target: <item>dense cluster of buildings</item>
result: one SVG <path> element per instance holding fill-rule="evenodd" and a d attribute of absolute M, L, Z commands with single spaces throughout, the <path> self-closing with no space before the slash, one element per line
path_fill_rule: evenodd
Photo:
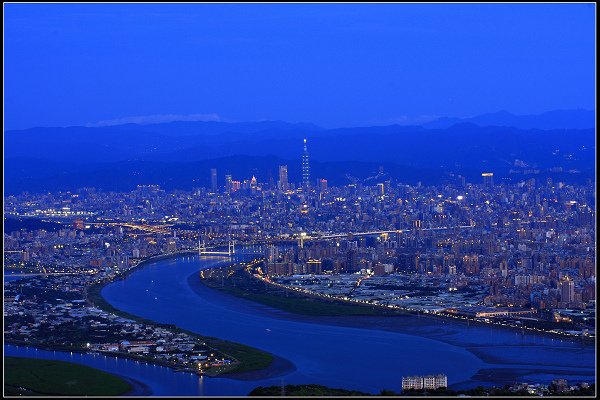
<path fill-rule="evenodd" d="M 117 193 L 84 188 L 71 192 L 25 193 L 5 197 L 4 265 L 14 272 L 65 274 L 65 287 L 80 276 L 117 273 L 152 255 L 199 249 L 203 246 L 252 243 L 263 245 L 265 262 L 261 274 L 274 282 L 327 296 L 473 318 L 514 318 L 524 322 L 537 320 L 536 328 L 594 336 L 596 292 L 595 182 L 579 185 L 532 178 L 516 182 L 494 180 L 493 172 L 484 172 L 480 182 L 467 183 L 463 177 L 438 186 L 404 184 L 389 180 L 381 169 L 371 178 L 339 186 L 328 185 L 326 179 L 312 179 L 306 141 L 302 157 L 302 182 L 289 182 L 287 165 L 280 166 L 277 182 L 260 182 L 252 175 L 238 181 L 228 173 L 221 186 L 217 169 L 210 170 L 210 188 L 166 191 L 155 185 L 142 185 L 127 193 Z"/>
<path fill-rule="evenodd" d="M 201 338 L 167 328 L 139 322 L 102 310 L 87 301 L 87 291 L 90 285 L 114 278 L 114 272 L 92 272 L 73 275 L 38 276 L 4 283 L 4 340 L 10 343 L 22 344 L 87 352 L 96 352 L 118 356 L 130 357 L 179 369 L 202 373 L 210 369 L 213 372 L 230 365 L 236 365 L 237 361 L 208 346 Z"/>

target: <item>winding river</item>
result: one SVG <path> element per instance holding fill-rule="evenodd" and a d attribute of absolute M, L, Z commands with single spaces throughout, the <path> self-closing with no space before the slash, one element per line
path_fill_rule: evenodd
<path fill-rule="evenodd" d="M 184 329 L 241 343 L 267 351 L 292 363 L 296 368 L 282 368 L 277 375 L 267 379 L 247 376 L 242 379 L 200 377 L 186 373 L 177 373 L 167 368 L 136 363 L 130 360 L 107 358 L 103 356 L 77 355 L 78 361 L 98 368 L 109 365 L 111 371 L 147 384 L 155 395 L 245 395 L 256 386 L 309 383 L 376 393 L 384 389 L 401 391 L 401 377 L 406 375 L 443 373 L 447 375 L 450 387 L 458 389 L 482 385 L 500 385 L 517 381 L 546 382 L 561 376 L 572 381 L 595 381 L 595 354 L 593 345 L 482 325 L 470 326 L 462 322 L 410 316 L 390 317 L 311 317 L 293 315 L 207 288 L 199 282 L 198 270 L 231 263 L 230 258 L 185 256 L 179 258 L 156 261 L 131 274 L 127 279 L 109 284 L 102 291 L 103 297 L 115 307 L 133 314 L 159 322 L 176 324 Z M 40 351 L 10 346 L 8 354 Z M 237 260 L 250 256 L 236 255 Z"/>

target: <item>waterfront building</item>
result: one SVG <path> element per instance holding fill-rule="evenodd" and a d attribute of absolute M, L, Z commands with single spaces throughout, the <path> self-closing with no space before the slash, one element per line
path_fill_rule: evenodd
<path fill-rule="evenodd" d="M 384 276 L 393 273 L 394 269 L 393 265 L 389 264 L 377 263 L 373 268 L 373 272 L 375 276 Z"/>
<path fill-rule="evenodd" d="M 432 375 L 428 375 L 423 377 L 423 388 L 432 390 L 436 389 L 436 384 L 435 386 L 436 381 L 435 377 Z"/>
<path fill-rule="evenodd" d="M 439 375 L 435 375 L 435 389 L 444 387 L 445 388 L 448 386 L 447 381 L 447 376 L 443 374 L 437 374 Z"/>
<path fill-rule="evenodd" d="M 402 378 L 402 389 L 405 390 L 411 390 L 409 389 L 419 390 L 423 389 L 423 377 L 419 376 L 408 376 Z"/>
<path fill-rule="evenodd" d="M 322 262 L 321 260 L 309 259 L 306 264 L 307 273 L 312 274 L 321 274 L 322 272 Z"/>
<path fill-rule="evenodd" d="M 421 390 L 423 389 L 434 390 L 447 387 L 447 376 L 443 374 L 436 374 L 438 375 L 415 376 L 408 376 L 402 378 L 402 390 Z"/>
<path fill-rule="evenodd" d="M 560 282 L 561 302 L 566 305 L 571 304 L 574 300 L 575 296 L 574 289 L 574 281 L 567 276 Z"/>
<path fill-rule="evenodd" d="M 173 252 L 174 252 L 177 250 L 176 239 L 174 238 L 170 238 L 167 240 L 167 244 L 166 251 L 170 253 Z"/>

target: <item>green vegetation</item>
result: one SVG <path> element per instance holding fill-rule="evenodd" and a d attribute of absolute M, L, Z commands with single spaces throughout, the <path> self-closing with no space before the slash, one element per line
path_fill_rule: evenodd
<path fill-rule="evenodd" d="M 239 269 L 223 278 L 218 274 L 200 280 L 207 286 L 235 296 L 257 302 L 275 308 L 292 313 L 315 316 L 351 316 L 398 315 L 404 313 L 400 311 L 383 309 L 375 306 L 356 304 L 351 304 L 338 300 L 331 300 L 314 297 L 266 284 L 255 278 L 243 269 Z M 209 275 L 205 271 L 205 276 Z"/>
<path fill-rule="evenodd" d="M 118 309 L 114 307 L 101 296 L 101 291 L 106 282 L 88 287 L 87 294 L 87 300 L 103 310 L 140 323 L 161 327 L 177 332 L 185 333 L 198 338 L 215 350 L 239 361 L 228 369 L 221 367 L 219 375 L 236 372 L 241 372 L 256 371 L 264 369 L 270 366 L 274 358 L 271 354 L 251 347 L 213 337 L 199 335 L 196 333 L 180 328 L 175 325 L 158 323 L 126 312 Z M 209 369 L 206 374 L 212 374 Z"/>
<path fill-rule="evenodd" d="M 116 376 L 90 367 L 61 361 L 36 359 L 16 357 L 4 357 L 4 387 L 6 395 L 56 395 L 79 396 L 112 396 L 123 395 L 131 390 L 130 384 Z"/>
<path fill-rule="evenodd" d="M 538 397 L 538 395 L 529 393 L 525 390 L 511 390 L 508 384 L 503 387 L 485 387 L 479 386 L 472 389 L 458 391 L 445 388 L 441 388 L 436 390 L 405 390 L 400 393 L 397 393 L 390 390 L 383 390 L 376 396 L 392 396 L 396 397 L 401 396 L 433 396 L 454 397 L 459 395 L 480 397 L 485 396 L 533 396 Z M 264 387 L 260 386 L 252 390 L 248 396 L 354 396 L 374 396 L 371 394 L 350 390 L 329 388 L 325 386 L 313 384 L 305 385 L 292 385 Z M 552 391 L 549 395 L 556 396 L 594 396 L 595 392 L 595 385 L 591 384 L 589 387 L 567 392 L 556 392 Z"/>
<path fill-rule="evenodd" d="M 307 385 L 286 385 L 282 388 L 281 386 L 276 386 L 264 387 L 260 386 L 252 390 L 249 394 L 249 396 L 298 396 L 370 396 L 370 394 L 352 390 L 330 388 L 325 386 L 313 384 L 309 384 Z"/>
<path fill-rule="evenodd" d="M 204 270 L 200 281 L 207 286 L 234 296 L 242 298 L 269 306 L 284 311 L 296 314 L 311 316 L 378 316 L 423 315 L 428 318 L 447 319 L 447 317 L 431 314 L 423 314 L 417 311 L 390 309 L 374 305 L 350 303 L 346 301 L 321 297 L 290 290 L 266 283 L 256 278 L 250 273 L 238 265 L 226 267 L 220 267 Z M 522 320 L 523 326 L 546 330 L 545 334 L 563 336 L 556 333 L 549 332 L 550 329 L 574 329 L 573 323 L 564 323 L 558 324 L 553 322 Z M 375 288 L 392 288 L 406 290 L 411 288 L 407 286 L 387 285 L 379 285 Z M 425 289 L 429 290 L 428 294 L 436 294 L 435 290 L 425 287 L 414 287 L 422 291 L 417 294 L 424 295 Z M 518 330 L 522 328 L 516 326 L 507 326 L 495 324 L 499 328 Z M 576 338 L 585 342 L 592 342 L 595 338 L 589 337 Z M 477 295 L 479 291 L 472 289 L 462 289 Z M 487 324 L 483 322 L 472 320 L 468 323 L 479 324 Z"/>
<path fill-rule="evenodd" d="M 241 344 L 228 341 L 213 337 L 201 337 L 209 346 L 213 347 L 241 362 L 234 367 L 226 373 L 257 371 L 264 369 L 270 366 L 274 358 L 272 354 Z"/>

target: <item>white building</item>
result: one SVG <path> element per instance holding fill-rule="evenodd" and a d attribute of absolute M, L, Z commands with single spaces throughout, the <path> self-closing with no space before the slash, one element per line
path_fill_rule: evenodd
<path fill-rule="evenodd" d="M 405 390 L 411 390 L 409 389 L 420 390 L 424 389 L 435 390 L 439 388 L 447 387 L 447 376 L 443 374 L 436 375 L 416 376 L 408 376 L 402 378 L 402 389 Z"/>
<path fill-rule="evenodd" d="M 412 389 L 416 389 L 418 390 L 423 389 L 423 377 L 419 376 L 408 376 L 402 378 L 402 389 L 405 390 Z"/>

